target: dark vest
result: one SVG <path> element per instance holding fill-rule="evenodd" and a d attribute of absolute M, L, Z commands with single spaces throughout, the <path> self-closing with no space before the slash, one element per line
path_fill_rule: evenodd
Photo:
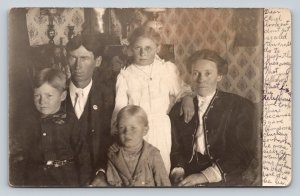
<path fill-rule="evenodd" d="M 93 78 L 93 81 L 84 110 L 79 120 L 81 129 L 85 132 L 91 155 L 92 169 L 96 171 L 101 168 L 102 169 L 106 169 L 107 157 L 107 151 L 112 142 L 110 131 L 110 125 L 111 117 L 114 105 L 114 96 L 113 91 L 115 90 L 106 86 L 98 80 Z M 66 101 L 67 112 L 68 111 L 75 113 L 71 100 L 69 93 L 68 94 Z"/>

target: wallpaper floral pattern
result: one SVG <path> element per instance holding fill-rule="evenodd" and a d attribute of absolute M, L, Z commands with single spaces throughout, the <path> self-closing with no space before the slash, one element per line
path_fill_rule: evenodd
<path fill-rule="evenodd" d="M 68 34 L 68 26 L 74 26 L 74 33 L 77 34 L 82 31 L 82 25 L 84 21 L 84 12 L 83 8 L 69 8 L 67 9 L 63 9 L 62 13 L 58 16 L 55 16 L 53 21 L 54 27 L 56 34 L 54 38 L 54 43 L 58 45 L 60 44 L 60 39 L 62 39 L 64 46 L 68 40 L 67 36 Z M 45 44 L 49 43 L 49 39 L 47 36 L 47 32 L 49 21 L 48 15 L 40 15 L 40 8 L 29 8 L 26 16 L 27 26 L 30 45 L 33 46 Z"/>
<path fill-rule="evenodd" d="M 175 62 L 186 78 L 185 61 L 195 50 L 206 49 L 212 49 L 218 51 L 222 56 L 226 58 L 229 64 L 228 74 L 222 80 L 219 86 L 222 90 L 235 93 L 245 97 L 257 103 L 261 101 L 263 77 L 263 14 L 262 9 L 204 9 L 169 8 L 160 14 L 158 19 L 162 22 L 164 26 L 162 34 L 163 43 L 174 45 Z M 77 35 L 81 30 L 81 26 L 84 21 L 84 16 L 83 9 L 78 8 L 74 9 L 65 9 L 60 16 L 54 17 L 54 22 L 56 33 L 54 40 L 55 44 L 59 44 L 60 38 L 63 38 L 63 44 L 67 43 L 68 25 L 75 25 L 74 31 Z M 39 8 L 33 8 L 28 10 L 27 17 L 27 24 L 29 39 L 31 45 L 38 45 L 48 43 L 47 31 L 48 17 L 44 15 L 40 15 Z M 244 23 L 254 25 L 254 28 L 249 29 L 252 34 L 250 37 L 257 42 L 252 44 L 250 40 L 246 40 L 246 45 L 243 43 L 237 44 L 237 40 L 243 41 L 244 34 L 239 25 Z M 246 13 L 253 18 L 251 21 L 241 21 L 241 11 Z M 242 34 L 237 35 L 240 31 Z M 243 17 L 247 20 L 248 17 Z"/>
<path fill-rule="evenodd" d="M 164 24 L 164 28 L 162 36 L 165 43 L 170 44 L 174 44 L 175 61 L 183 73 L 185 73 L 185 64 L 186 60 L 194 51 L 202 49 L 212 49 L 218 51 L 222 56 L 226 58 L 229 64 L 228 74 L 223 78 L 219 86 L 222 90 L 235 93 L 245 97 L 255 102 L 260 102 L 262 93 L 263 75 L 263 13 L 261 9 L 245 9 L 244 11 L 253 16 L 257 16 L 256 21 L 252 32 L 257 32 L 257 42 L 256 46 L 246 47 L 237 46 L 236 41 L 236 19 L 238 15 L 236 12 L 241 12 L 237 9 L 180 9 L 168 9 L 164 12 L 160 14 L 159 20 Z"/>

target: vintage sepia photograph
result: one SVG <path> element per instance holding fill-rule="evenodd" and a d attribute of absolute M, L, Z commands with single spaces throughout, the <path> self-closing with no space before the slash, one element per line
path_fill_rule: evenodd
<path fill-rule="evenodd" d="M 74 8 L 12 8 L 9 13 L 9 184 L 14 187 L 208 187 L 263 186 L 269 174 L 276 176 L 275 172 L 285 173 L 282 168 L 289 168 L 290 151 L 286 147 L 285 154 L 275 153 L 278 160 L 286 160 L 285 165 L 280 161 L 263 167 L 264 151 L 267 147 L 264 142 L 264 126 L 265 108 L 264 101 L 275 101 L 273 97 L 266 96 L 264 79 L 266 56 L 266 20 L 277 20 L 272 18 L 265 18 L 267 14 L 275 15 L 261 8 Z M 284 85 L 277 87 L 283 95 L 274 104 L 291 102 L 283 96 L 291 96 L 289 85 L 290 78 L 286 78 Z M 280 184 L 287 177 L 276 177 L 276 183 Z M 272 147 L 272 153 L 279 151 L 278 147 Z M 267 116 L 274 119 L 279 116 Z"/>

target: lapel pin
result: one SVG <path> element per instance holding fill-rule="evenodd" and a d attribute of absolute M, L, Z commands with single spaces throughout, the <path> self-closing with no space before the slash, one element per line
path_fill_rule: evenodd
<path fill-rule="evenodd" d="M 96 110 L 98 110 L 98 106 L 97 105 L 93 105 L 93 109 Z"/>

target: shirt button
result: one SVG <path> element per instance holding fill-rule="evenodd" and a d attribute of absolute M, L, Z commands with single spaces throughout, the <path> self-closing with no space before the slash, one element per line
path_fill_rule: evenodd
<path fill-rule="evenodd" d="M 98 106 L 97 105 L 93 105 L 93 109 L 96 110 L 98 110 Z"/>
<path fill-rule="evenodd" d="M 210 145 L 208 143 L 207 148 L 210 148 Z"/>
<path fill-rule="evenodd" d="M 96 131 L 93 129 L 90 131 L 93 133 Z"/>
<path fill-rule="evenodd" d="M 45 132 L 41 135 L 46 136 L 47 134 Z"/>
<path fill-rule="evenodd" d="M 211 155 L 210 159 L 212 160 L 213 158 Z"/>

